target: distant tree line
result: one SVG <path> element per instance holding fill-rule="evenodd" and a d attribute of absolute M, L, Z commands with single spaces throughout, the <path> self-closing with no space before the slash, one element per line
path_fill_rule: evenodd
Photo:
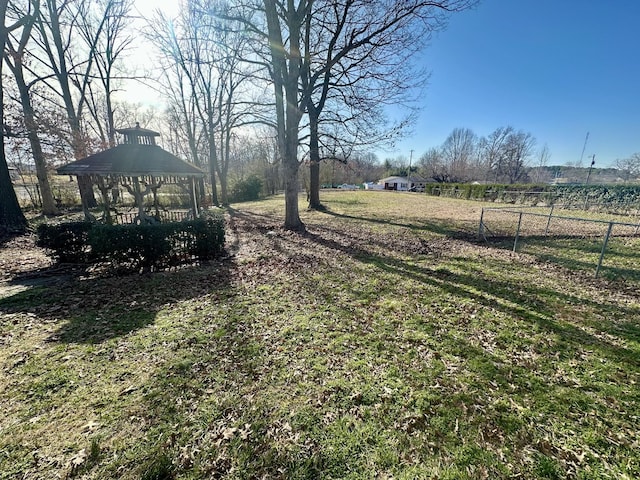
<path fill-rule="evenodd" d="M 450 182 L 461 183 L 473 181 L 480 181 L 498 183 L 523 183 L 529 181 L 529 168 L 533 163 L 546 164 L 550 155 L 546 148 L 536 152 L 536 140 L 530 133 L 509 126 L 498 128 L 485 137 L 479 137 L 469 128 L 456 128 L 448 136 L 440 147 L 431 148 L 419 158 L 418 164 L 423 174 L 439 182 Z"/>
<path fill-rule="evenodd" d="M 442 183 L 467 183 L 472 182 L 502 184 L 533 183 L 547 183 L 557 179 L 569 183 L 584 183 L 590 181 L 605 183 L 638 181 L 640 177 L 640 153 L 635 153 L 627 158 L 617 160 L 612 168 L 599 168 L 585 167 L 571 163 L 564 165 L 549 166 L 551 153 L 546 145 L 538 148 L 535 137 L 531 133 L 509 126 L 498 128 L 488 135 L 483 137 L 475 134 L 470 128 L 455 128 L 440 146 L 431 148 L 415 160 L 402 156 L 384 159 L 384 169 L 387 174 L 404 176 L 417 175 Z"/>
<path fill-rule="evenodd" d="M 624 159 L 618 159 L 615 165 L 618 170 L 622 173 L 623 179 L 627 182 L 631 180 L 640 178 L 640 152 L 638 152 L 633 154 L 629 157 Z"/>

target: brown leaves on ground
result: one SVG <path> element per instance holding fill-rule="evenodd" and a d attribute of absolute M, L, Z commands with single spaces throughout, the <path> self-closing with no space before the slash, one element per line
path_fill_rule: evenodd
<path fill-rule="evenodd" d="M 0 282 L 5 282 L 15 278 L 17 276 L 44 269 L 53 265 L 53 261 L 44 250 L 35 246 L 36 236 L 29 234 L 5 239 L 4 243 L 0 244 Z"/>
<path fill-rule="evenodd" d="M 463 207 L 452 213 L 449 205 L 446 210 L 430 209 L 428 222 L 419 225 L 413 218 L 396 222 L 337 214 L 315 214 L 306 219 L 307 231 L 301 234 L 283 229 L 280 218 L 262 211 L 249 209 L 233 210 L 227 217 L 227 257 L 222 261 L 214 262 L 229 281 L 273 273 L 296 273 L 303 269 L 311 269 L 320 264 L 339 264 L 343 255 L 356 258 L 410 260 L 417 257 L 430 258 L 435 261 L 442 256 L 479 256 L 510 261 L 516 256 L 518 263 L 549 270 L 554 275 L 570 277 L 601 291 L 607 281 L 593 279 L 590 272 L 573 272 L 553 264 L 539 262 L 536 258 L 500 249 L 494 249 L 476 241 L 471 231 L 478 214 L 474 208 Z M 90 282 L 86 283 L 89 290 L 85 291 L 82 283 L 74 282 L 72 288 L 79 294 L 69 298 L 73 305 L 52 304 L 49 316 L 59 316 L 66 307 L 72 308 L 88 301 L 95 307 L 104 302 L 125 302 L 127 308 L 144 308 L 146 304 L 195 296 L 200 288 L 203 293 L 221 281 L 220 271 L 198 274 L 198 282 L 170 282 L 175 271 L 154 274 L 158 279 L 156 293 L 150 299 L 147 292 L 134 297 L 140 281 L 140 275 L 106 278 L 99 280 L 100 289 Z M 66 281 L 72 273 L 76 278 L 80 271 L 85 281 L 101 275 L 101 271 L 88 272 L 72 265 L 57 265 L 44 249 L 37 247 L 35 234 L 5 239 L 0 250 L 0 298 L 12 295 L 31 286 Z M 442 234 L 441 230 L 452 215 L 457 215 L 457 220 L 468 225 L 454 235 Z M 636 296 L 638 289 L 617 284 L 615 291 Z M 127 292 L 122 297 L 113 294 L 117 291 Z M 170 283 L 165 287 L 162 277 L 166 277 Z M 101 291 L 108 293 L 108 298 L 101 298 Z"/>

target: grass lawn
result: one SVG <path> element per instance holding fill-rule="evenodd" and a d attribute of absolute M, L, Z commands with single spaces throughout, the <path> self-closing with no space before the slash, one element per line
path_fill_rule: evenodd
<path fill-rule="evenodd" d="M 353 479 L 640 478 L 640 285 L 608 278 L 594 279 L 592 270 L 576 271 L 533 255 L 495 248 L 473 241 L 482 204 L 457 200 L 388 192 L 323 192 L 327 213 L 300 211 L 309 232 L 303 235 L 282 231 L 283 198 L 232 206 L 226 238 L 229 258 L 208 265 L 152 274 L 104 278 L 85 276 L 50 278 L 40 285 L 3 290 L 0 308 L 0 479 L 107 478 L 130 479 Z M 8 255 L 12 245 L 5 245 L 0 255 Z"/>

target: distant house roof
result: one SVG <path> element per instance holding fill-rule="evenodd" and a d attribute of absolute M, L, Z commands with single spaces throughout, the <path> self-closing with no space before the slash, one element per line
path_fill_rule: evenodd
<path fill-rule="evenodd" d="M 392 177 L 387 177 L 380 180 L 379 181 L 378 183 L 382 184 L 387 183 L 407 183 L 408 181 L 409 180 L 405 177 L 397 176 L 390 176 Z"/>
<path fill-rule="evenodd" d="M 420 175 L 413 175 L 408 179 L 413 183 L 434 183 L 435 181 L 433 178 L 429 177 L 424 177 Z"/>
<path fill-rule="evenodd" d="M 121 144 L 109 149 L 70 163 L 57 169 L 57 173 L 67 175 L 128 176 L 159 176 L 200 177 L 204 176 L 204 172 L 195 166 L 179 158 L 157 145 L 139 144 Z"/>

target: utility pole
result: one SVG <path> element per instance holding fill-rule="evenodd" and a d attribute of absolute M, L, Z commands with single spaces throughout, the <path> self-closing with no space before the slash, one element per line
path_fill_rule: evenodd
<path fill-rule="evenodd" d="M 412 159 L 412 155 L 414 151 L 412 148 L 410 151 L 410 156 L 408 174 L 407 178 L 408 182 L 408 191 L 411 191 L 412 186 L 411 177 L 411 169 Z"/>
<path fill-rule="evenodd" d="M 587 178 L 585 184 L 586 186 L 589 182 L 589 181 L 595 162 L 595 154 L 592 155 L 592 160 L 589 168 Z"/>
<path fill-rule="evenodd" d="M 579 162 L 578 167 L 582 167 L 582 162 L 584 154 L 587 144 L 589 137 L 589 132 L 587 132 L 586 135 L 582 151 Z"/>
<path fill-rule="evenodd" d="M 595 154 L 593 154 L 591 158 L 592 158 L 592 160 L 589 168 L 588 173 L 585 184 L 585 186 L 588 185 L 589 180 L 592 172 L 593 167 L 595 163 Z M 588 210 L 588 202 L 589 194 L 587 189 L 585 189 L 585 197 L 584 210 Z"/>

